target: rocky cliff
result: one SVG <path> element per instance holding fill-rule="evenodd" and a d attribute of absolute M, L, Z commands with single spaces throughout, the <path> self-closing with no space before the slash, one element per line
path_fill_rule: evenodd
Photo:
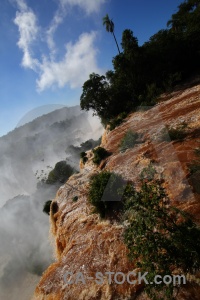
<path fill-rule="evenodd" d="M 157 105 L 145 111 L 137 111 L 128 116 L 124 123 L 112 131 L 106 130 L 102 138 L 102 146 L 112 154 L 97 167 L 92 162 L 92 151 L 87 152 L 88 160 L 85 165 L 81 164 L 80 173 L 74 175 L 58 190 L 57 195 L 51 207 L 50 223 L 51 227 L 51 235 L 55 243 L 56 261 L 44 273 L 36 289 L 33 299 L 58 300 L 65 299 L 72 300 L 77 299 L 84 300 L 100 299 L 104 300 L 109 299 L 148 299 L 142 290 L 142 284 L 118 284 L 112 281 L 110 285 L 106 275 L 101 285 L 93 279 L 96 272 L 104 273 L 110 271 L 127 273 L 136 269 L 134 262 L 130 263 L 127 257 L 127 250 L 122 238 L 124 224 L 100 220 L 99 215 L 91 213 L 92 209 L 87 199 L 89 181 L 92 175 L 104 169 L 109 170 L 122 175 L 124 179 L 134 181 L 137 187 L 138 175 L 142 169 L 152 163 L 159 174 L 163 176 L 166 190 L 171 200 L 172 204 L 191 214 L 196 222 L 200 224 L 200 201 L 199 182 L 200 176 L 192 177 L 188 167 L 196 158 L 194 149 L 200 148 L 200 85 L 176 91 L 170 95 L 163 96 Z M 199 277 L 197 273 L 196 278 L 188 280 L 187 284 L 182 288 L 176 296 L 176 300 L 199 299 L 200 291 Z M 128 130 L 132 130 L 141 134 L 141 140 L 134 148 L 128 149 L 122 153 L 119 149 L 120 141 Z M 172 141 L 161 138 L 165 127 L 184 129 L 185 138 Z M 67 278 L 74 280 L 74 284 L 66 284 L 66 272 L 71 272 Z M 80 273 L 84 276 L 76 282 L 77 278 L 70 275 Z M 79 197 L 77 201 L 73 200 L 75 196 Z"/>

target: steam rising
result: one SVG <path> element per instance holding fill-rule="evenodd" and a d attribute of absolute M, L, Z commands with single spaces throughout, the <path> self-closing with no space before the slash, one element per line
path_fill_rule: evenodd
<path fill-rule="evenodd" d="M 38 281 L 42 273 L 53 260 L 52 247 L 48 239 L 49 233 L 49 225 L 48 216 L 42 212 L 43 206 L 46 201 L 54 198 L 58 186 L 53 186 L 45 184 L 45 180 L 51 170 L 58 161 L 65 160 L 78 170 L 79 162 L 79 158 L 72 153 L 69 146 L 77 146 L 89 139 L 98 139 L 102 132 L 102 127 L 98 119 L 93 117 L 90 113 L 81 112 L 79 106 L 69 108 L 65 107 L 42 116 L 16 129 L 0 139 L 0 189 L 1 193 L 0 204 L 0 238 L 1 242 L 0 251 L 0 298 L 6 300 L 29 299 L 33 293 L 34 287 Z M 26 115 L 20 124 L 28 122 Z M 29 113 L 30 120 L 35 114 L 35 110 L 32 115 Z"/>

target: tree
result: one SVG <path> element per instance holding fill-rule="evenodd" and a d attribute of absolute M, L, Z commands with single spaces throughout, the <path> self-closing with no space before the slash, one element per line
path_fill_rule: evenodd
<path fill-rule="evenodd" d="M 67 161 L 61 161 L 57 162 L 53 170 L 49 172 L 48 178 L 46 182 L 46 183 L 50 184 L 54 184 L 58 182 L 63 183 L 73 174 L 75 170 L 69 165 L 65 162 Z"/>
<path fill-rule="evenodd" d="M 89 202 L 94 206 L 93 212 L 99 213 L 101 218 L 110 218 L 117 217 L 118 213 L 122 210 L 123 206 L 123 202 L 118 200 L 122 199 L 121 198 L 121 191 L 125 185 L 125 182 L 120 175 L 108 171 L 104 171 L 94 175 L 91 179 L 89 187 L 88 198 Z"/>
<path fill-rule="evenodd" d="M 127 30 L 124 30 L 122 36 L 122 40 L 121 44 L 124 51 L 124 53 L 126 56 L 133 55 L 137 54 L 139 49 L 138 43 L 138 39 L 133 35 L 133 31 L 129 29 L 125 29 Z"/>
<path fill-rule="evenodd" d="M 121 45 L 123 50 L 123 54 L 124 58 L 123 59 L 124 63 L 123 68 L 123 72 L 125 76 L 125 80 L 127 88 L 128 92 L 129 90 L 130 97 L 133 101 L 135 106 L 136 104 L 138 95 L 144 90 L 143 69 L 142 62 L 141 47 L 139 47 L 138 43 L 138 39 L 133 35 L 133 31 L 129 29 L 127 29 L 123 31 Z M 115 66 L 117 62 L 116 60 L 115 64 Z"/>
<path fill-rule="evenodd" d="M 199 74 L 200 62 L 200 0 L 185 0 L 179 7 L 178 12 L 172 16 L 168 23 L 169 29 L 164 29 L 159 31 L 150 38 L 143 46 L 139 46 L 137 38 L 133 35 L 133 31 L 129 29 L 124 30 L 121 43 L 122 51 L 121 53 L 114 33 L 114 24 L 107 14 L 103 19 L 103 24 L 108 32 L 112 33 L 116 43 L 119 53 L 112 59 L 113 71 L 107 71 L 105 76 L 101 76 L 93 73 L 83 86 L 83 92 L 81 96 L 81 108 L 85 110 L 93 109 L 96 115 L 100 117 L 103 124 L 105 125 L 121 113 L 128 113 L 132 111 L 139 105 L 152 105 L 156 103 L 156 99 L 159 94 L 167 90 L 171 90 L 176 84 Z"/>
<path fill-rule="evenodd" d="M 109 102 L 109 94 L 108 90 L 109 86 L 107 81 L 106 80 L 105 76 L 101 76 L 97 74 L 93 73 L 89 75 L 89 80 L 86 81 L 83 86 L 83 90 L 82 94 L 80 98 L 80 105 L 82 110 L 86 110 L 87 111 L 90 109 L 94 110 L 94 114 L 99 116 L 102 120 L 106 120 L 108 116 L 109 106 L 108 108 Z"/>
<path fill-rule="evenodd" d="M 127 112 L 131 111 L 132 103 L 130 100 L 129 94 L 127 90 L 127 86 L 125 83 L 126 81 L 124 76 L 118 72 L 117 76 L 113 76 L 112 71 L 111 70 L 108 77 L 103 76 L 93 73 L 89 75 L 89 80 L 86 81 L 83 86 L 83 91 L 80 98 L 80 105 L 82 110 L 87 110 L 92 109 L 95 115 L 98 115 L 101 119 L 103 125 L 107 125 L 110 120 L 114 118 L 118 115 L 123 112 Z M 120 55 L 117 56 L 120 57 Z"/>
<path fill-rule="evenodd" d="M 179 5 L 178 8 L 179 9 L 177 13 L 173 14 L 171 20 L 168 21 L 167 24 L 168 27 L 171 27 L 171 30 L 177 33 L 191 33 L 191 31 L 199 31 L 199 27 L 200 23 L 199 19 L 200 15 L 200 0 L 187 0 Z"/>
<path fill-rule="evenodd" d="M 116 39 L 114 32 L 114 24 L 112 20 L 112 19 L 109 18 L 108 14 L 106 14 L 106 15 L 103 19 L 103 25 L 106 26 L 106 31 L 112 33 L 116 44 L 118 49 L 119 55 L 120 53 L 120 51 L 119 46 Z"/>

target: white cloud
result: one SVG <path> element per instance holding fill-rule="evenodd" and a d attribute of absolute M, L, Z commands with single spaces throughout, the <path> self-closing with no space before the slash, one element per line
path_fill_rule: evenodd
<path fill-rule="evenodd" d="M 56 31 L 58 27 L 63 21 L 65 16 L 65 12 L 58 9 L 55 14 L 53 19 L 50 25 L 50 26 L 47 31 L 47 43 L 49 48 L 49 50 L 50 48 L 52 59 L 56 51 L 55 42 L 54 44 L 53 36 Z"/>
<path fill-rule="evenodd" d="M 16 2 L 18 6 L 21 11 L 26 11 L 28 9 L 27 5 L 24 0 L 16 0 Z"/>
<path fill-rule="evenodd" d="M 77 5 L 88 14 L 93 12 L 97 12 L 101 5 L 105 0 L 98 0 L 94 1 L 88 0 L 59 0 L 58 9 L 56 11 L 48 29 L 42 32 L 42 28 L 38 26 L 38 21 L 36 16 L 32 9 L 27 6 L 25 0 L 15 0 L 18 6 L 19 11 L 16 14 L 14 22 L 18 27 L 19 33 L 18 47 L 23 51 L 22 66 L 34 70 L 39 76 L 36 82 L 38 91 L 42 91 L 55 86 L 61 88 L 68 85 L 72 88 L 76 88 L 82 86 L 90 73 L 95 72 L 101 73 L 101 71 L 97 65 L 97 50 L 95 47 L 96 32 L 84 33 L 78 37 L 77 43 L 67 42 L 64 57 L 58 61 L 55 55 L 57 49 L 53 39 L 54 34 L 66 16 L 67 7 Z M 46 38 L 46 42 L 49 48 L 49 53 L 42 53 L 40 57 L 34 58 L 33 45 L 36 40 L 38 45 L 39 45 L 41 34 L 45 34 Z"/>
<path fill-rule="evenodd" d="M 90 15 L 91 13 L 98 12 L 101 6 L 106 0 L 79 0 L 59 0 L 59 6 L 50 25 L 49 29 L 47 31 L 47 43 L 51 52 L 52 57 L 53 57 L 56 51 L 54 42 L 53 37 L 58 27 L 63 21 L 66 15 L 67 9 L 67 8 L 71 7 L 76 6 L 80 7 L 82 10 L 86 12 L 86 14 Z"/>
<path fill-rule="evenodd" d="M 62 7 L 65 7 L 69 5 L 72 6 L 78 6 L 88 14 L 95 13 L 93 12 L 98 12 L 102 4 L 105 3 L 106 0 L 60 0 L 60 5 L 61 3 Z"/>
<path fill-rule="evenodd" d="M 97 51 L 94 47 L 94 41 L 97 33 L 92 32 L 90 33 L 85 33 L 80 36 L 78 40 L 75 44 L 69 43 L 66 46 L 66 52 L 62 61 L 56 62 L 49 61 L 45 59 L 41 67 L 41 75 L 37 82 L 37 86 L 39 91 L 43 91 L 45 89 L 55 85 L 59 87 L 63 87 L 68 84 L 73 88 L 80 87 L 88 77 L 89 73 L 94 72 L 100 72 L 97 66 L 96 61 L 96 57 Z"/>
<path fill-rule="evenodd" d="M 26 5 L 24 1 L 20 0 L 18 0 L 17 3 L 19 6 L 20 11 L 17 12 L 15 17 L 14 22 L 18 27 L 19 32 L 20 36 L 18 43 L 17 43 L 20 49 L 22 49 L 23 53 L 22 65 L 26 68 L 30 68 L 34 70 L 35 70 L 38 64 L 38 61 L 32 57 L 31 52 L 31 46 L 33 42 L 37 39 L 38 32 L 37 19 L 35 15 Z"/>

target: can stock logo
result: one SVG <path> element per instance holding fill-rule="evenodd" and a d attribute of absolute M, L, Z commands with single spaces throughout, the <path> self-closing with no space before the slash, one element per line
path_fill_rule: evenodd
<path fill-rule="evenodd" d="M 96 284 L 101 285 L 105 284 L 106 282 L 110 285 L 114 283 L 118 285 L 123 285 L 121 284 L 127 283 L 131 285 L 139 285 L 143 283 L 147 285 L 159 285 L 163 283 L 167 285 L 171 284 L 175 285 L 186 284 L 186 279 L 185 275 L 166 275 L 162 277 L 161 275 L 157 275 L 155 276 L 153 281 L 149 282 L 147 278 L 148 278 L 148 272 L 143 273 L 139 272 L 131 271 L 126 274 L 120 271 L 116 272 L 108 271 L 104 273 L 100 272 L 96 272 L 93 276 L 88 276 L 84 273 L 82 272 L 74 273 L 69 271 L 64 273 L 63 278 L 64 285 L 66 286 L 74 284 L 76 285 L 81 284 L 85 285 L 86 284 L 91 281 L 94 281 Z"/>

